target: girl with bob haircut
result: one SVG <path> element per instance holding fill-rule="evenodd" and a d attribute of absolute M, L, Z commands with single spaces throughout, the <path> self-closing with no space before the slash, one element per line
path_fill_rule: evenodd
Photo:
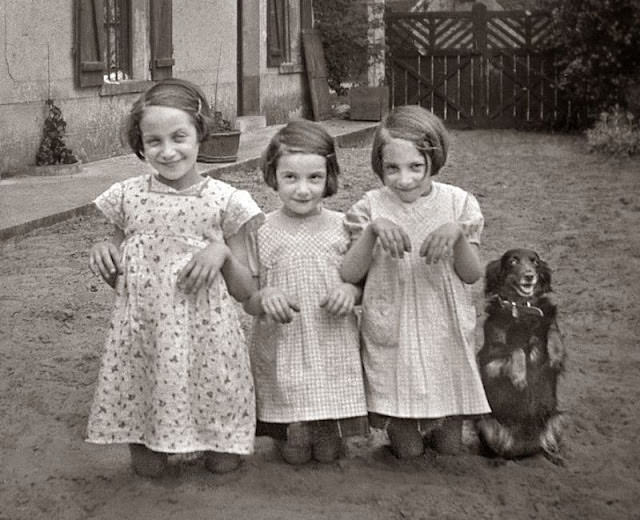
<path fill-rule="evenodd" d="M 384 186 L 367 192 L 346 214 L 346 223 L 351 235 L 351 246 L 344 259 L 341 270 L 344 280 L 356 284 L 364 280 L 361 328 L 362 350 L 370 425 L 387 429 L 393 453 L 400 458 L 420 456 L 423 452 L 426 438 L 437 451 L 455 454 L 461 447 L 462 418 L 490 412 L 476 362 L 474 341 L 475 313 L 470 286 L 483 275 L 478 249 L 484 221 L 476 197 L 460 188 L 431 180 L 446 163 L 449 141 L 445 127 L 435 115 L 419 106 L 402 106 L 394 109 L 376 130 L 371 157 L 373 170 Z"/>
<path fill-rule="evenodd" d="M 127 118 L 125 127 L 126 139 L 131 149 L 140 160 L 145 160 L 144 148 L 140 123 L 148 106 L 162 106 L 175 108 L 182 111 L 190 117 L 197 133 L 198 143 L 202 142 L 209 134 L 210 127 L 213 122 L 204 92 L 196 85 L 181 79 L 171 78 L 157 83 L 146 91 L 134 102 Z"/>
<path fill-rule="evenodd" d="M 199 88 L 185 80 L 171 79 L 159 82 L 140 96 L 133 106 L 127 122 L 127 136 L 132 149 L 153 170 L 115 184 L 94 200 L 97 207 L 114 226 L 113 239 L 94 245 L 90 253 L 89 268 L 115 289 L 114 307 L 88 423 L 87 441 L 100 444 L 127 443 L 134 472 L 145 477 L 159 477 L 168 466 L 168 455 L 203 451 L 205 464 L 210 471 L 220 474 L 238 468 L 241 455 L 252 453 L 255 433 L 255 400 L 248 351 L 233 298 L 242 303 L 256 290 L 248 267 L 247 250 L 249 232 L 260 225 L 264 216 L 249 194 L 217 180 L 199 175 L 196 165 L 200 144 L 208 132 L 209 114 L 205 96 Z"/>
<path fill-rule="evenodd" d="M 250 264 L 260 289 L 245 303 L 245 310 L 255 316 L 250 346 L 252 366 L 256 387 L 258 433 L 273 436 L 284 460 L 291 464 L 302 464 L 314 459 L 320 462 L 330 462 L 340 456 L 343 437 L 366 434 L 368 429 L 356 317 L 352 309 L 360 296 L 359 288 L 342 280 L 338 271 L 350 239 L 343 224 L 343 214 L 323 207 L 323 200 L 337 191 L 339 169 L 332 137 L 317 123 L 302 120 L 289 123 L 274 136 L 264 153 L 262 166 L 265 182 L 277 192 L 282 204 L 280 208 L 267 215 L 265 224 L 254 233 L 254 245 L 249 256 Z"/>
<path fill-rule="evenodd" d="M 326 164 L 326 182 L 323 197 L 329 197 L 335 194 L 338 188 L 338 177 L 340 170 L 336 156 L 334 140 L 323 127 L 306 120 L 296 120 L 290 122 L 273 137 L 263 154 L 262 161 L 263 176 L 266 184 L 277 191 L 277 179 L 276 170 L 279 158 L 285 153 L 309 153 L 324 157 Z"/>

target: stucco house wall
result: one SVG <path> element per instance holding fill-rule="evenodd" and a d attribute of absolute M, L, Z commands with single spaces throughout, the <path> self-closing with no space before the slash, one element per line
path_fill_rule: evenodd
<path fill-rule="evenodd" d="M 133 80 L 126 84 L 79 88 L 75 81 L 74 34 L 74 0 L 5 0 L 0 3 L 0 160 L 0 173 L 23 169 L 34 164 L 47 111 L 45 101 L 50 96 L 60 108 L 67 123 L 66 143 L 81 160 L 88 161 L 128 152 L 127 148 L 121 144 L 120 134 L 123 119 L 140 92 L 152 84 L 149 68 L 149 0 L 132 0 L 133 52 Z M 227 119 L 234 120 L 237 114 L 238 59 L 237 2 L 226 0 L 172 0 L 173 76 L 190 80 L 202 87 L 210 99 Z M 259 87 L 258 111 L 267 117 L 269 123 L 283 122 L 293 115 L 305 113 L 305 81 L 299 50 L 295 46 L 299 35 L 292 34 L 292 61 L 298 63 L 299 67 L 271 68 L 266 66 L 266 0 L 244 1 L 244 9 L 256 10 L 251 17 L 259 28 L 250 31 L 256 38 L 255 45 L 259 58 L 255 66 L 255 80 Z M 297 7 L 298 0 L 289 3 Z"/>

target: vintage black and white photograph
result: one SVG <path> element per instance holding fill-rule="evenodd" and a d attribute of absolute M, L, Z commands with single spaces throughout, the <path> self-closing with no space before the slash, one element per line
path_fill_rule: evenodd
<path fill-rule="evenodd" d="M 640 518 L 640 283 L 640 2 L 627 0 L 0 0 L 0 520 L 478 520 L 482 519 L 615 520 Z"/>

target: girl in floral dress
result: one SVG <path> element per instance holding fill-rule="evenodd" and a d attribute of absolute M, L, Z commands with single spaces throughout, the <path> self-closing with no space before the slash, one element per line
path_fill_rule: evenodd
<path fill-rule="evenodd" d="M 372 167 L 384 186 L 368 192 L 346 213 L 347 225 L 351 233 L 352 245 L 344 260 L 341 273 L 346 281 L 357 283 L 366 277 L 362 302 L 361 334 L 368 407 L 372 426 L 386 428 L 394 453 L 400 458 L 418 456 L 424 452 L 424 433 L 429 433 L 434 448 L 442 452 L 457 452 L 461 446 L 462 417 L 490 412 L 476 363 L 474 342 L 475 310 L 472 302 L 471 285 L 483 275 L 478 250 L 484 220 L 475 197 L 460 188 L 431 180 L 445 164 L 448 150 L 448 136 L 442 122 L 430 112 L 418 106 L 403 106 L 395 109 L 377 128 L 372 149 Z"/>
<path fill-rule="evenodd" d="M 245 303 L 245 309 L 255 316 L 251 345 L 251 357 L 256 387 L 259 432 L 273 436 L 285 461 L 292 464 L 301 464 L 313 459 L 328 463 L 340 455 L 342 437 L 367 433 L 366 408 L 356 318 L 353 308 L 361 290 L 339 278 L 339 267 L 349 242 L 342 214 L 323 207 L 322 200 L 336 192 L 339 170 L 332 137 L 318 124 L 302 120 L 289 123 L 275 135 L 265 152 L 262 166 L 265 182 L 277 191 L 282 204 L 279 209 L 267 215 L 266 222 L 255 234 L 255 246 L 250 255 L 250 265 L 258 279 L 260 289 Z"/>
<path fill-rule="evenodd" d="M 156 83 L 135 102 L 128 119 L 128 140 L 134 152 L 155 170 L 114 185 L 94 201 L 97 207 L 114 226 L 114 238 L 91 248 L 90 267 L 115 289 L 115 304 L 88 424 L 87 441 L 98 443 L 128 443 L 135 472 L 144 476 L 159 476 L 167 465 L 167 454 L 204 451 L 206 468 L 214 472 L 225 472 L 237 468 L 241 454 L 252 453 L 255 432 L 254 391 L 247 349 L 232 297 L 242 302 L 256 289 L 247 265 L 246 242 L 250 233 L 264 217 L 248 193 L 197 173 L 196 163 L 200 142 L 206 137 L 210 120 L 206 98 L 198 87 L 183 80 L 171 79 Z"/>

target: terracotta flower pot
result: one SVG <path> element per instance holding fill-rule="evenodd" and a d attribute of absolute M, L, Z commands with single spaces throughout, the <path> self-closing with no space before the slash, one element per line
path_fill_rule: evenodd
<path fill-rule="evenodd" d="M 238 151 L 241 132 L 238 130 L 232 130 L 223 132 L 216 132 L 209 134 L 201 143 L 198 158 L 199 162 L 211 163 L 236 162 Z"/>

